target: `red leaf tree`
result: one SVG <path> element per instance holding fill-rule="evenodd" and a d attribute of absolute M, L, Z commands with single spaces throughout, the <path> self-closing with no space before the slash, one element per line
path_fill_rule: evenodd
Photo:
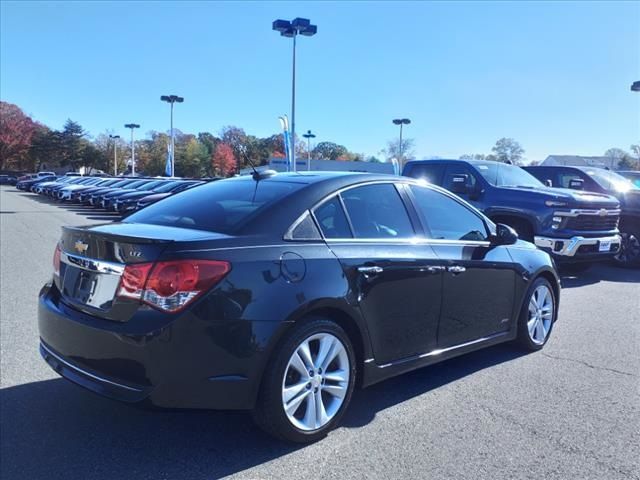
<path fill-rule="evenodd" d="M 234 173 L 237 167 L 237 162 L 232 149 L 227 143 L 219 143 L 216 148 L 212 156 L 212 160 L 211 160 L 214 173 L 217 175 L 226 177 Z"/>
<path fill-rule="evenodd" d="M 0 169 L 4 169 L 8 167 L 16 167 L 20 162 L 29 149 L 37 125 L 31 118 L 24 114 L 18 106 L 5 102 L 0 101 Z"/>

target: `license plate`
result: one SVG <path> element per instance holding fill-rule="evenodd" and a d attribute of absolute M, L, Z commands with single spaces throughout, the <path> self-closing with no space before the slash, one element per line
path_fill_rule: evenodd
<path fill-rule="evenodd" d="M 610 249 L 611 245 L 611 241 L 610 240 L 608 241 L 600 241 L 599 246 L 599 252 L 608 252 Z"/>

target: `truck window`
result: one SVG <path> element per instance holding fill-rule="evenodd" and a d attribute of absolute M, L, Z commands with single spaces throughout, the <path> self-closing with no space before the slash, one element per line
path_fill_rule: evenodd
<path fill-rule="evenodd" d="M 419 163 L 410 165 L 408 172 L 404 175 L 423 180 L 436 185 L 442 185 L 442 179 L 444 171 L 444 165 L 440 164 Z"/>

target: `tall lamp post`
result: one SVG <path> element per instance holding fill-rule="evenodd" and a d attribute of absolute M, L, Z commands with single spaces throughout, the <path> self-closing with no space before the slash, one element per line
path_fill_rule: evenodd
<path fill-rule="evenodd" d="M 131 129 L 131 163 L 132 161 L 131 168 L 131 174 L 135 176 L 135 157 L 134 134 L 134 129 L 139 128 L 140 128 L 140 124 L 128 123 L 130 124 L 125 124 L 124 127 L 127 128 Z"/>
<path fill-rule="evenodd" d="M 160 97 L 161 101 L 170 103 L 171 107 L 170 112 L 171 151 L 171 177 L 175 176 L 175 156 L 174 152 L 175 142 L 173 124 L 173 111 L 174 103 L 182 103 L 184 100 L 184 98 L 176 95 L 164 95 Z"/>
<path fill-rule="evenodd" d="M 400 155 L 399 161 L 400 167 L 402 167 L 403 157 L 403 144 L 402 139 L 403 129 L 403 125 L 407 125 L 411 123 L 410 119 L 404 118 L 400 119 L 393 119 L 393 124 L 398 125 L 400 126 L 399 147 L 399 157 Z"/>
<path fill-rule="evenodd" d="M 314 36 L 317 32 L 317 25 L 310 25 L 310 20 L 302 18 L 296 18 L 291 21 L 278 19 L 273 22 L 272 29 L 279 32 L 284 37 L 293 38 L 293 55 L 292 78 L 292 102 L 291 125 L 291 159 L 294 173 L 296 170 L 295 147 L 295 81 L 296 75 L 296 39 L 298 34 L 305 36 Z"/>
<path fill-rule="evenodd" d="M 114 147 L 114 176 L 117 176 L 117 140 L 121 137 L 118 135 L 111 135 L 110 133 L 109 138 L 113 139 Z"/>
<path fill-rule="evenodd" d="M 640 81 L 635 81 L 631 86 L 631 91 L 640 92 Z"/>
<path fill-rule="evenodd" d="M 310 170 L 311 150 L 311 139 L 316 138 L 316 135 L 311 132 L 311 130 L 309 130 L 302 136 L 307 139 L 308 144 L 307 147 L 308 155 L 307 170 Z"/>

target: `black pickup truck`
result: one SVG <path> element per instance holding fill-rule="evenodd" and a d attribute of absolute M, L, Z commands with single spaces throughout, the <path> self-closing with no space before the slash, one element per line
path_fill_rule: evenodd
<path fill-rule="evenodd" d="M 640 267 L 640 186 L 612 171 L 600 168 L 581 166 L 532 166 L 523 168 L 541 181 L 554 187 L 608 194 L 614 196 L 621 202 L 621 212 L 619 228 L 622 239 L 621 250 L 613 257 L 619 265 L 627 267 Z"/>
<path fill-rule="evenodd" d="M 425 180 L 448 189 L 473 205 L 495 222 L 507 224 L 514 228 L 522 239 L 529 241 L 551 254 L 559 264 L 571 265 L 576 270 L 587 268 L 592 261 L 609 259 L 619 252 L 621 241 L 618 228 L 620 204 L 616 198 L 604 194 L 581 192 L 574 190 L 548 187 L 520 167 L 492 161 L 456 160 L 422 160 L 409 162 L 404 166 L 403 175 Z"/>

